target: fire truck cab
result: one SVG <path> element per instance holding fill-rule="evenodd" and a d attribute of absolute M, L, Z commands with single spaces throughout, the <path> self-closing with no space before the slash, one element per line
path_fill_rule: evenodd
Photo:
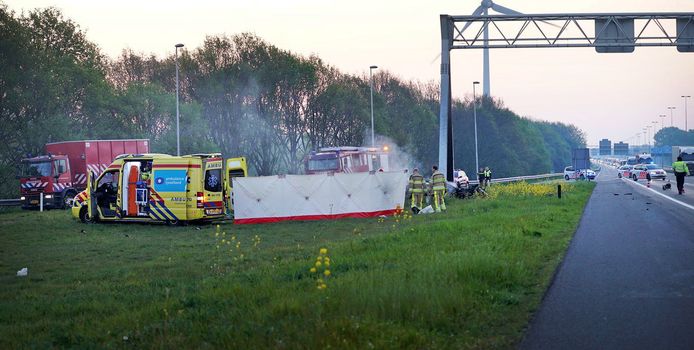
<path fill-rule="evenodd" d="M 118 156 L 99 177 L 95 176 L 93 172 L 89 171 L 87 181 L 87 189 L 76 196 L 72 208 L 72 215 L 84 222 L 101 221 L 127 221 L 176 223 L 199 220 L 213 220 L 225 218 L 223 160 L 218 153 L 174 156 L 162 154 L 126 154 Z"/>
<path fill-rule="evenodd" d="M 47 155 L 22 160 L 22 172 L 20 178 L 22 208 L 26 209 L 38 207 L 43 193 L 43 206 L 46 208 L 60 208 L 69 207 L 76 192 L 72 187 L 70 164 L 66 155 Z"/>
<path fill-rule="evenodd" d="M 310 153 L 305 162 L 306 174 L 314 174 L 343 172 L 347 173 L 358 172 L 383 171 L 391 171 L 390 167 L 389 150 L 387 146 L 381 148 L 344 146 L 342 147 L 330 147 L 318 149 L 320 151 Z"/>

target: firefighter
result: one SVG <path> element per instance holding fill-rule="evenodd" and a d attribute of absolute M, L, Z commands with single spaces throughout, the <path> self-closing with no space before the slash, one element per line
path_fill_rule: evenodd
<path fill-rule="evenodd" d="M 446 192 L 446 181 L 445 177 L 442 173 L 438 171 L 438 168 L 435 164 L 432 168 L 433 172 L 431 180 L 435 211 L 440 213 L 442 210 L 446 210 L 444 196 Z"/>
<path fill-rule="evenodd" d="M 685 175 L 689 177 L 690 173 L 687 164 L 683 161 L 681 156 L 677 156 L 677 161 L 672 164 L 672 168 L 676 178 L 677 188 L 680 195 L 684 194 L 684 185 Z"/>
<path fill-rule="evenodd" d="M 418 212 L 422 208 L 424 191 L 424 178 L 419 172 L 418 168 L 414 168 L 412 174 L 409 179 L 409 190 L 411 193 L 411 207 L 414 213 Z"/>

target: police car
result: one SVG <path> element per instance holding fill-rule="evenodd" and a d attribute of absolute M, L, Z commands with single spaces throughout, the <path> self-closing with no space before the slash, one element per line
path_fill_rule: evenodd
<path fill-rule="evenodd" d="M 617 173 L 618 178 L 622 178 L 623 177 L 627 178 L 631 178 L 631 173 L 633 166 L 629 165 L 623 165 L 618 168 L 618 175 Z"/>
<path fill-rule="evenodd" d="M 661 168 L 657 165 L 653 164 L 640 164 L 635 166 L 634 166 L 631 172 L 631 178 L 635 181 L 642 179 L 648 180 L 657 179 L 665 180 L 668 174 Z"/>
<path fill-rule="evenodd" d="M 567 181 L 571 179 L 579 180 L 586 180 L 584 179 L 592 180 L 596 178 L 596 174 L 593 170 L 589 169 L 577 169 L 575 170 L 573 166 L 567 166 L 564 170 L 564 177 Z"/>

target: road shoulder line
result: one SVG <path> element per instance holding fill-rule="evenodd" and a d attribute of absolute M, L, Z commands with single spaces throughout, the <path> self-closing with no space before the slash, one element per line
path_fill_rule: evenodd
<path fill-rule="evenodd" d="M 648 190 L 660 196 L 673 202 L 681 205 L 689 209 L 694 210 L 694 206 L 685 203 L 677 200 L 661 193 L 649 187 L 639 185 L 638 183 L 633 182 L 633 180 L 627 180 L 623 178 L 621 178 L 621 180 L 629 183 L 636 186 L 645 189 L 643 190 Z"/>

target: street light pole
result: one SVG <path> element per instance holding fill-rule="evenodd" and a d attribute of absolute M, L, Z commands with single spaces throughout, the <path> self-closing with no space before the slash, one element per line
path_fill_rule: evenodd
<path fill-rule="evenodd" d="M 177 151 L 177 156 L 180 156 L 180 123 L 179 100 L 179 74 L 178 53 L 178 49 L 183 47 L 183 44 L 180 43 L 175 45 L 175 49 L 176 55 L 175 53 L 176 75 L 176 129 Z"/>
<path fill-rule="evenodd" d="M 687 107 L 687 99 L 691 98 L 691 96 L 689 95 L 683 95 L 682 98 L 684 98 L 685 114 L 685 132 L 688 131 L 688 124 Z"/>
<path fill-rule="evenodd" d="M 666 117 L 666 115 L 665 114 L 662 114 L 658 116 L 661 118 L 661 130 L 665 127 L 664 124 L 664 120 Z"/>
<path fill-rule="evenodd" d="M 652 126 L 654 131 L 653 138 L 653 143 L 655 147 L 655 136 L 657 133 L 657 127 L 658 121 L 652 121 Z"/>
<path fill-rule="evenodd" d="M 374 116 L 373 95 L 373 78 L 372 73 L 373 69 L 379 68 L 375 65 L 373 65 L 369 67 L 370 71 L 370 89 L 371 111 L 371 135 L 372 147 L 375 147 L 374 122 Z"/>
<path fill-rule="evenodd" d="M 476 105 L 476 97 L 475 86 L 479 84 L 479 81 L 474 81 L 473 84 L 473 106 L 474 124 L 475 146 L 475 154 L 476 166 L 475 173 L 479 172 L 480 166 L 479 168 L 478 153 L 478 147 L 477 126 Z"/>
<path fill-rule="evenodd" d="M 671 116 L 671 127 L 675 126 L 674 125 L 673 120 L 673 110 L 677 108 L 673 106 L 669 107 L 666 107 L 670 110 Z"/>

